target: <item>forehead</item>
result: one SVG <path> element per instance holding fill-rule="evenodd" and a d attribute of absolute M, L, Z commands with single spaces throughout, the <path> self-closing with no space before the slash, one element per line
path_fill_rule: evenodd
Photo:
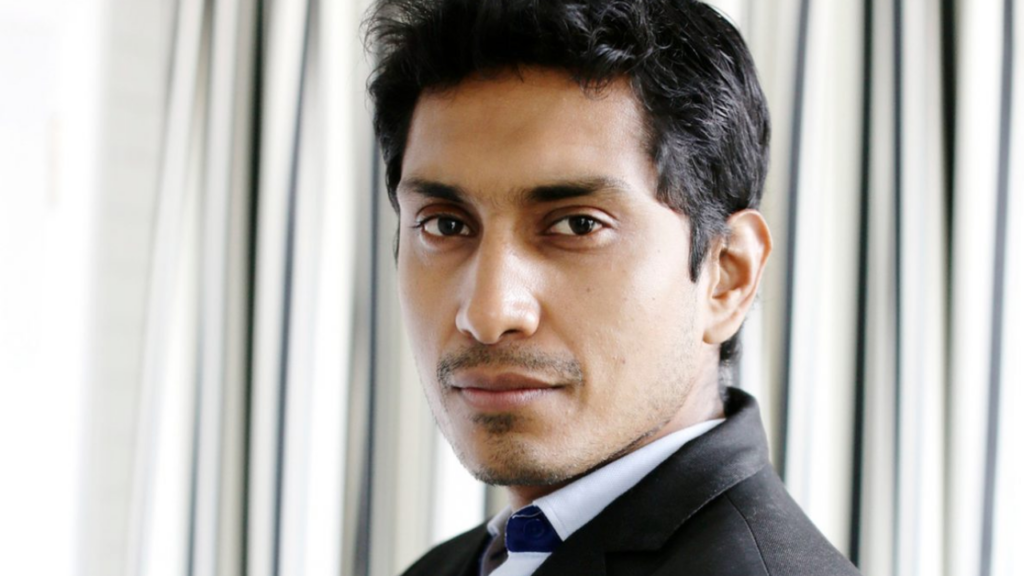
<path fill-rule="evenodd" d="M 656 179 L 653 165 L 645 150 L 643 113 L 626 79 L 615 80 L 596 93 L 585 92 L 569 75 L 559 71 L 526 68 L 522 72 L 467 80 L 451 89 L 422 94 L 413 115 L 403 163 L 402 180 L 417 179 L 456 184 L 468 190 L 509 190 L 561 180 L 604 178 L 622 180 L 639 189 L 652 189 Z"/>

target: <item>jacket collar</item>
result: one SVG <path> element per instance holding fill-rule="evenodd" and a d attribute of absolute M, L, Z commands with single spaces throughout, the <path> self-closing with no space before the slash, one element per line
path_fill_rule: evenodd
<path fill-rule="evenodd" d="M 755 474 L 769 464 L 767 443 L 756 400 L 748 394 L 737 389 L 729 389 L 726 405 L 727 419 L 722 424 L 685 445 L 632 488 L 617 499 L 589 523 L 570 536 L 536 572 L 534 576 L 578 574 L 600 576 L 605 574 L 605 553 L 612 552 L 658 550 L 691 517 L 708 503 L 735 485 Z"/>

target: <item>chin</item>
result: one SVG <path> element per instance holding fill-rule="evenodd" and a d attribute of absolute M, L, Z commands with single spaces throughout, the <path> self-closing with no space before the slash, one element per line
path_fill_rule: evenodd
<path fill-rule="evenodd" d="M 500 466 L 480 466 L 473 468 L 467 468 L 476 479 L 487 484 L 497 486 L 549 486 L 563 483 L 574 476 L 563 471 L 551 469 L 534 463 L 524 465 L 507 463 Z"/>
<path fill-rule="evenodd" d="M 496 441 L 492 438 L 486 447 L 475 446 L 476 449 L 464 450 L 456 449 L 456 453 L 464 467 L 477 479 L 487 484 L 501 486 L 545 486 L 561 484 L 581 474 L 576 462 L 566 462 L 564 457 L 543 457 L 550 451 L 524 442 L 516 442 L 506 436 Z"/>

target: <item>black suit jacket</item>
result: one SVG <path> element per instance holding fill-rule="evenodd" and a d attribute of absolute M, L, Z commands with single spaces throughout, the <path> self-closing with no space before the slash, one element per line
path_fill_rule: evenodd
<path fill-rule="evenodd" d="M 756 401 L 745 392 L 730 388 L 726 421 L 683 447 L 561 544 L 533 576 L 589 576 L 650 575 L 721 576 L 744 575 L 812 576 L 855 575 L 860 573 L 824 538 L 789 495 L 768 460 L 767 444 Z M 479 576 L 479 559 L 490 538 L 484 524 L 432 549 L 406 572 L 406 576 Z"/>

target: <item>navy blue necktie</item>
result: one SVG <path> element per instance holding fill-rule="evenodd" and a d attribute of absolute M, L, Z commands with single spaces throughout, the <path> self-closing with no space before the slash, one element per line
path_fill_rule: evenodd
<path fill-rule="evenodd" d="M 506 548 L 510 553 L 521 552 L 532 552 L 551 553 L 562 540 L 539 507 L 531 505 L 513 514 L 507 522 L 505 538 Z"/>

